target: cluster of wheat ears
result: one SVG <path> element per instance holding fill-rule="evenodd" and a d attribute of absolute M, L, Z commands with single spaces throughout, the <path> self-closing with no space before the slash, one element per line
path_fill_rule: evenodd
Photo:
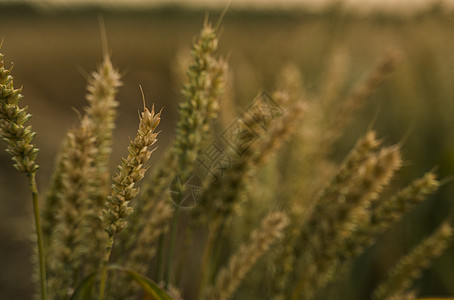
<path fill-rule="evenodd" d="M 314 101 L 306 99 L 298 70 L 290 66 L 283 71 L 278 89 L 270 95 L 261 94 L 249 108 L 219 134 L 219 111 L 228 96 L 227 63 L 218 53 L 217 28 L 206 23 L 194 41 L 187 67 L 175 138 L 171 146 L 154 167 L 148 164 L 157 140 L 161 112 L 145 108 L 141 113 L 137 133 L 112 178 L 108 171 L 117 105 L 116 95 L 121 83 L 120 73 L 114 68 L 108 54 L 88 82 L 87 105 L 78 122 L 66 135 L 59 153 L 50 186 L 45 194 L 39 194 L 35 179 L 39 167 L 35 161 L 39 150 L 31 143 L 35 134 L 28 122 L 31 116 L 26 108 L 20 108 L 21 90 L 14 87 L 11 69 L 5 68 L 4 56 L 0 54 L 0 133 L 17 170 L 27 175 L 33 200 L 36 234 L 36 272 L 37 294 L 43 299 L 181 299 L 231 299 L 244 287 L 249 294 L 262 293 L 256 286 L 263 286 L 271 299 L 312 299 L 334 279 L 410 209 L 438 189 L 440 184 L 432 170 L 396 192 L 389 191 L 390 181 L 402 164 L 400 144 L 384 146 L 373 131 L 366 131 L 339 167 L 328 159 L 329 150 L 355 111 L 393 69 L 396 62 L 395 52 L 388 55 L 352 91 L 347 99 L 339 102 L 335 96 L 345 69 L 341 55 L 334 58 L 323 94 Z M 447 247 L 454 231 L 446 219 L 433 234 L 418 245 L 391 269 L 388 278 L 375 289 L 371 299 L 414 299 L 417 293 L 410 286 L 425 267 Z M 190 185 L 180 184 L 192 178 L 207 160 L 202 157 L 221 137 L 230 146 L 217 152 L 230 160 L 208 167 L 199 178 L 199 193 L 191 209 L 183 209 Z M 198 266 L 192 269 L 193 290 L 187 291 L 179 287 L 179 276 L 185 264 Z M 189 255 L 187 250 L 195 243 L 203 245 L 199 255 Z M 256 269 L 261 285 L 245 279 Z M 140 191 L 138 185 L 149 169 L 149 175 Z M 185 230 L 181 230 L 181 222 L 185 222 Z M 278 149 L 284 157 L 275 155 Z"/>

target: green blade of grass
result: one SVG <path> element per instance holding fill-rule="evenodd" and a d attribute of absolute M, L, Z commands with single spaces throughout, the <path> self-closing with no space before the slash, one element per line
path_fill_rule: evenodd
<path fill-rule="evenodd" d="M 129 269 L 116 266 L 109 266 L 108 269 L 110 271 L 120 271 L 125 273 L 132 277 L 135 282 L 140 285 L 144 292 L 156 300 L 173 300 L 171 296 L 169 296 L 165 290 L 152 280 L 144 275 Z M 92 273 L 85 278 L 79 285 L 76 289 L 71 298 L 71 300 L 83 300 L 90 299 L 92 291 L 95 281 L 97 273 Z"/>
<path fill-rule="evenodd" d="M 90 299 L 95 281 L 95 279 L 97 274 L 96 272 L 91 274 L 84 278 L 74 292 L 71 298 L 71 300 L 83 300 Z"/>
<path fill-rule="evenodd" d="M 159 286 L 159 285 L 149 278 L 144 275 L 132 270 L 124 268 L 118 267 L 112 267 L 114 268 L 122 271 L 126 273 L 132 277 L 142 288 L 144 291 L 152 297 L 152 299 L 159 300 L 172 300 L 172 297 L 169 296 L 166 291 Z"/>

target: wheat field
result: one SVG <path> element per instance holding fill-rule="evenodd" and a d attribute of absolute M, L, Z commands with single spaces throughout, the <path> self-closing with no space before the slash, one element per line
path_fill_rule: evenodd
<path fill-rule="evenodd" d="M 0 29 L 2 61 L 1 136 L 7 140 L 0 155 L 0 257 L 3 270 L 0 274 L 0 299 L 28 299 L 34 296 L 52 299 L 365 299 L 409 299 L 453 296 L 454 256 L 451 238 L 454 160 L 454 57 L 454 15 L 435 8 L 413 16 L 379 15 L 361 16 L 335 8 L 322 12 L 257 12 L 230 10 L 218 24 L 220 11 L 205 12 L 171 7 L 141 12 L 90 9 L 41 11 L 25 6 L 4 6 Z M 27 178 L 39 196 L 43 254 L 37 252 L 32 203 Z M 98 24 L 101 12 L 106 34 L 105 40 Z M 46 271 L 39 269 L 39 256 Z"/>

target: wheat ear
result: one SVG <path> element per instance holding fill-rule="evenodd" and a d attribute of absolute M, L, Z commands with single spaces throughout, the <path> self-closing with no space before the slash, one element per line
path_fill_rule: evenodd
<path fill-rule="evenodd" d="M 226 300 L 231 298 L 241 282 L 260 257 L 266 253 L 272 244 L 282 237 L 283 231 L 288 224 L 288 217 L 283 213 L 272 213 L 263 219 L 260 228 L 252 232 L 250 236 L 250 241 L 248 244 L 241 246 L 237 253 L 233 254 L 227 263 L 226 267 L 220 270 L 216 278 L 214 286 L 209 293 L 210 299 Z"/>
<path fill-rule="evenodd" d="M 84 258 L 88 254 L 86 236 L 88 217 L 85 212 L 89 210 L 92 204 L 89 198 L 95 189 L 93 182 L 95 171 L 93 164 L 94 157 L 97 150 L 95 146 L 95 135 L 89 119 L 86 117 L 81 120 L 81 125 L 68 132 L 63 149 L 61 159 L 62 163 L 61 170 L 61 184 L 64 191 L 60 195 L 61 206 L 56 215 L 56 224 L 50 242 L 51 246 L 48 250 L 49 280 L 49 287 L 52 292 L 52 299 L 67 299 L 72 293 L 78 281 Z"/>
<path fill-rule="evenodd" d="M 295 253 L 298 257 L 301 253 L 301 247 L 306 244 L 314 231 L 319 225 L 319 220 L 326 212 L 333 203 L 335 203 L 341 192 L 344 187 L 351 185 L 352 179 L 357 172 L 359 167 L 369 157 L 373 155 L 380 143 L 373 131 L 368 131 L 365 136 L 358 140 L 358 141 L 350 152 L 333 178 L 329 183 L 317 196 L 314 207 L 309 212 L 312 216 L 305 223 L 302 231 L 300 241 L 296 244 Z M 300 226 L 301 221 L 297 222 Z"/>
<path fill-rule="evenodd" d="M 406 212 L 415 205 L 425 200 L 427 196 L 435 192 L 440 187 L 440 182 L 436 179 L 436 175 L 431 172 L 427 172 L 423 177 L 416 180 L 398 192 L 393 196 L 387 199 L 382 199 L 373 203 L 366 217 L 357 227 L 346 241 L 342 253 L 343 259 L 349 260 L 361 254 L 365 248 L 373 244 L 379 234 L 392 226 L 396 222 L 401 219 Z"/>
<path fill-rule="evenodd" d="M 116 98 L 118 90 L 121 85 L 121 76 L 118 70 L 114 67 L 108 54 L 105 54 L 102 62 L 96 71 L 92 73 L 91 77 L 88 82 L 87 93 L 86 97 L 88 104 L 86 108 L 86 115 L 90 122 L 96 136 L 95 145 L 97 150 L 94 154 L 93 161 L 94 172 L 93 177 L 93 191 L 90 196 L 90 205 L 84 206 L 81 214 L 85 215 L 86 225 L 84 235 L 84 239 L 94 241 L 85 246 L 87 254 L 85 256 L 84 270 L 85 275 L 94 272 L 102 259 L 101 254 L 103 250 L 102 246 L 105 241 L 105 237 L 103 230 L 103 225 L 99 218 L 100 212 L 103 208 L 107 196 L 109 192 L 110 177 L 109 166 L 110 156 L 112 149 L 112 137 L 117 115 L 116 110 L 119 104 Z"/>
<path fill-rule="evenodd" d="M 393 72 L 401 58 L 400 52 L 396 51 L 390 51 L 383 56 L 376 66 L 366 77 L 363 81 L 358 84 L 336 112 L 330 127 L 336 131 L 331 134 L 338 135 L 345 126 L 353 114 L 363 103 L 368 97 L 376 91 L 379 86 L 383 83 L 387 76 Z"/>
<path fill-rule="evenodd" d="M 401 159 L 398 147 L 394 146 L 383 149 L 378 153 L 367 158 L 358 168 L 352 177 L 350 185 L 343 188 L 335 202 L 331 204 L 331 211 L 326 211 L 321 215 L 311 215 L 312 220 L 318 219 L 318 224 L 310 220 L 310 227 L 306 227 L 303 233 L 305 247 L 303 256 L 304 266 L 304 271 L 298 281 L 292 293 L 292 299 L 298 299 L 303 291 L 305 299 L 311 299 L 319 288 L 327 284 L 333 277 L 332 271 L 339 258 L 337 251 L 345 242 L 364 215 L 364 211 L 370 206 L 372 201 L 376 200 L 380 192 L 389 181 L 395 170 L 401 166 Z M 312 235 L 306 234 L 312 231 Z"/>
<path fill-rule="evenodd" d="M 107 266 L 114 242 L 115 235 L 125 228 L 127 223 L 126 218 L 132 211 L 132 207 L 128 204 L 138 193 L 140 189 L 134 186 L 143 178 L 147 169 L 145 165 L 154 150 L 151 148 L 157 140 L 158 133 L 154 132 L 159 124 L 161 112 L 155 114 L 153 106 L 151 113 L 146 107 L 141 115 L 138 132 L 135 138 L 130 143 L 128 149 L 129 155 L 123 159 L 113 180 L 112 190 L 106 201 L 102 217 L 108 239 L 105 248 L 105 254 L 103 258 L 99 299 L 102 300 L 104 296 L 107 273 Z"/>
<path fill-rule="evenodd" d="M 407 255 L 401 259 L 398 263 L 389 273 L 389 277 L 381 284 L 375 290 L 372 295 L 372 299 L 379 300 L 392 299 L 393 296 L 404 293 L 410 286 L 414 280 L 421 276 L 421 272 L 431 263 L 431 261 L 442 254 L 449 244 L 453 235 L 453 228 L 447 223 L 443 223 L 436 231 L 418 245 Z"/>
<path fill-rule="evenodd" d="M 110 57 L 105 55 L 102 63 L 99 67 L 96 72 L 93 72 L 87 87 L 88 93 L 86 97 L 88 104 L 86 108 L 86 114 L 90 120 L 96 134 L 96 139 L 95 143 L 98 150 L 94 160 L 95 169 L 97 173 L 96 177 L 99 182 L 100 189 L 95 196 L 96 204 L 101 207 L 104 203 L 108 190 L 108 186 L 110 182 L 109 171 L 109 160 L 112 149 L 112 134 L 115 127 L 115 122 L 117 114 L 116 109 L 119 104 L 116 98 L 119 88 L 122 84 L 120 80 L 121 76 L 118 70 L 113 67 Z"/>
<path fill-rule="evenodd" d="M 21 93 L 21 89 L 15 89 L 13 83 L 13 78 L 11 75 L 11 69 L 5 69 L 4 64 L 4 56 L 0 53 L 0 101 L 0 105 L 0 133 L 3 140 L 7 143 L 7 147 L 6 151 L 11 155 L 14 162 L 14 167 L 19 171 L 28 174 L 35 174 L 39 167 L 35 161 L 39 150 L 31 143 L 36 133 L 31 130 L 31 126 L 25 125 L 31 116 L 27 111 L 27 107 L 21 109 L 18 104 L 23 97 Z"/>
<path fill-rule="evenodd" d="M 175 140 L 165 159 L 165 164 L 160 165 L 144 188 L 141 198 L 147 199 L 136 215 L 149 214 L 151 210 L 147 206 L 148 199 L 156 199 L 167 188 L 173 176 L 192 168 L 201 147 L 210 130 L 210 123 L 218 116 L 219 101 L 224 89 L 224 75 L 226 71 L 227 65 L 221 58 L 216 57 L 218 46 L 218 40 L 215 29 L 206 23 L 192 47 L 191 54 L 191 59 L 182 93 L 186 100 L 179 105 L 179 117 Z"/>
<path fill-rule="evenodd" d="M 282 145 L 293 133 L 296 129 L 299 122 L 301 122 L 301 119 L 305 110 L 305 106 L 301 103 L 296 103 L 287 109 L 286 114 L 280 118 L 274 121 L 267 132 L 257 150 L 253 159 L 253 165 L 258 166 L 263 165 L 271 154 L 276 152 Z"/>
<path fill-rule="evenodd" d="M 96 153 L 92 153 L 95 172 L 92 182 L 94 188 L 90 197 L 93 203 L 91 220 L 93 224 L 93 231 L 100 230 L 98 214 L 102 207 L 108 193 L 106 185 L 110 179 L 108 170 L 109 156 L 111 149 L 112 132 L 115 126 L 116 109 L 118 102 L 114 99 L 120 85 L 121 85 L 119 72 L 114 69 L 109 56 L 106 55 L 98 70 L 91 75 L 88 82 L 88 93 L 86 97 L 88 104 L 86 111 L 86 115 L 96 138 L 94 142 L 96 149 Z M 65 163 L 63 158 L 68 150 L 63 146 L 58 156 L 55 170 L 52 176 L 50 187 L 47 193 L 45 204 L 43 211 L 43 232 L 46 242 L 50 240 L 56 224 L 56 217 L 62 205 L 61 197 L 65 192 L 62 182 L 62 176 L 68 176 L 64 174 Z M 97 242 L 92 245 L 99 245 L 99 237 L 94 236 Z M 100 252 L 98 251 L 92 251 L 92 254 Z M 63 145 L 68 142 L 64 140 Z"/>
<path fill-rule="evenodd" d="M 168 284 L 175 241 L 179 211 L 178 206 L 174 207 L 171 203 L 167 191 L 172 180 L 176 176 L 183 176 L 193 170 L 197 155 L 204 143 L 210 128 L 210 124 L 217 116 L 220 97 L 224 88 L 224 74 L 227 66 L 225 62 L 216 56 L 218 41 L 215 30 L 210 25 L 206 24 L 193 44 L 191 52 L 191 59 L 182 93 L 186 100 L 179 105 L 179 120 L 177 125 L 176 136 L 171 149 L 167 152 L 159 165 L 152 172 L 151 176 L 147 179 L 143 189 L 134 206 L 134 212 L 131 216 L 129 230 L 120 236 L 119 251 L 124 252 L 130 252 L 145 253 L 151 245 L 150 240 L 142 234 L 147 227 L 162 233 L 159 239 L 158 254 L 158 264 L 156 280 L 161 281 L 166 276 L 166 284 Z M 166 211 L 170 210 L 174 211 L 170 229 L 170 244 L 167 250 L 167 261 L 163 260 L 164 244 L 164 238 L 163 233 L 167 232 L 167 223 L 162 216 L 155 216 L 153 209 L 157 206 L 167 206 Z M 138 240 L 137 244 L 129 242 L 128 238 L 131 234 L 138 235 Z M 162 221 L 154 223 L 156 217 Z M 118 292 L 123 293 L 127 289 L 122 289 Z M 178 203 L 178 198 L 174 201 Z"/>

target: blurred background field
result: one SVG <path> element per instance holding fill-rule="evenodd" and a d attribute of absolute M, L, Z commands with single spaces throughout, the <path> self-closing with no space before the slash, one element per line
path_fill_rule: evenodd
<path fill-rule="evenodd" d="M 292 62 L 302 71 L 307 98 L 323 92 L 324 78 L 333 55 L 342 51 L 349 61 L 345 84 L 339 95 L 339 100 L 391 49 L 398 49 L 402 54 L 402 60 L 396 70 L 367 102 L 365 106 L 356 116 L 332 152 L 332 160 L 340 162 L 359 136 L 372 126 L 387 143 L 398 142 L 410 132 L 403 149 L 406 165 L 399 173 L 402 185 L 436 166 L 440 178 L 451 179 L 454 173 L 454 13 L 435 5 L 425 10 L 409 15 L 379 13 L 359 14 L 334 6 L 321 11 L 262 10 L 258 11 L 231 9 L 223 19 L 220 48 L 227 58 L 233 75 L 233 98 L 239 107 L 246 107 L 259 90 L 273 91 L 284 66 Z M 123 86 L 119 93 L 120 109 L 114 141 L 112 170 L 126 150 L 126 146 L 137 125 L 137 110 L 143 107 L 138 84 L 143 86 L 148 103 L 164 108 L 157 160 L 172 138 L 181 86 L 176 70 L 176 59 L 180 53 L 188 50 L 192 40 L 202 26 L 206 10 L 171 6 L 149 9 L 104 9 L 97 7 L 80 7 L 76 10 L 35 8 L 26 4 L 15 5 L 2 3 L 0 7 L 0 36 L 4 41 L 1 49 L 7 64 L 14 63 L 15 86 L 23 85 L 24 103 L 33 115 L 31 122 L 37 134 L 36 143 L 40 149 L 38 162 L 41 167 L 38 179 L 41 190 L 46 189 L 61 139 L 78 117 L 74 109 L 83 110 L 86 78 L 101 60 L 102 50 L 98 18 L 102 14 L 107 32 L 108 44 L 114 64 L 123 71 Z M 24 177 L 12 168 L 9 156 L 2 149 L 0 156 L 0 299 L 29 299 L 32 292 L 31 242 L 32 230 L 31 203 Z M 379 243 L 362 256 L 345 280 L 334 284 L 342 291 L 333 299 L 363 299 L 399 257 L 435 228 L 452 210 L 454 199 L 454 184 L 448 182 L 428 201 L 420 205 L 399 223 L 398 227 L 383 236 Z M 454 249 L 452 245 L 417 284 L 422 296 L 454 295 Z M 220 10 L 210 10 L 210 20 L 216 22 Z"/>

